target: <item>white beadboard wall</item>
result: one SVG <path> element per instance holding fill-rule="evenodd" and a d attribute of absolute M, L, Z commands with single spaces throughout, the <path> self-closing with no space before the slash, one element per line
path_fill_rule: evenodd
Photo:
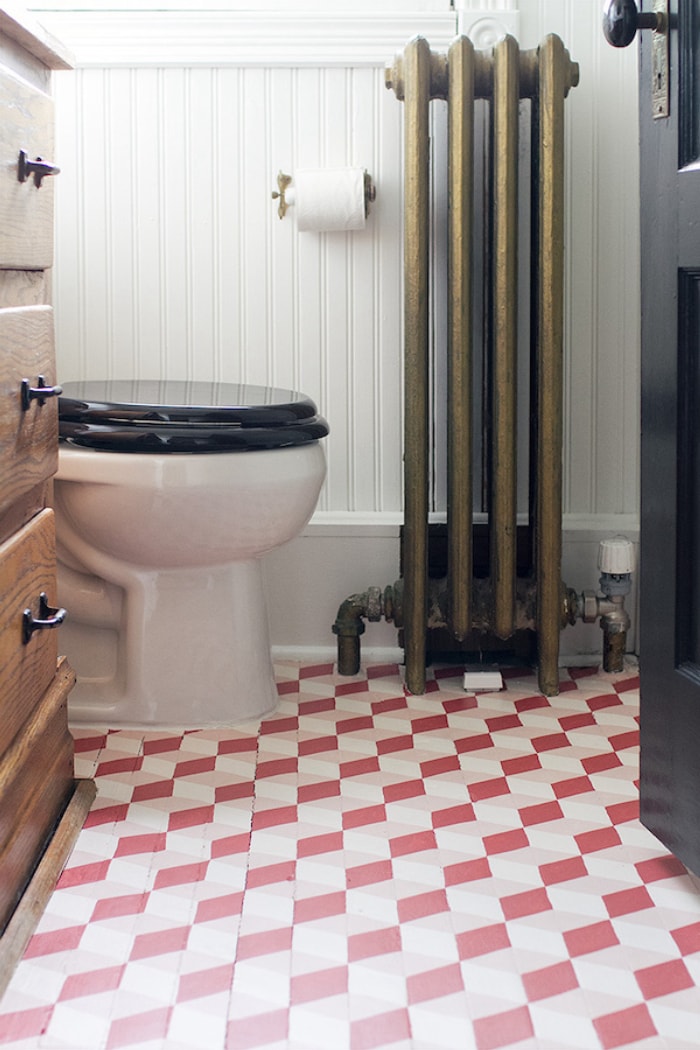
<path fill-rule="evenodd" d="M 206 13 L 173 0 L 171 11 L 130 10 L 127 2 L 74 4 L 47 0 L 35 14 L 76 53 L 77 70 L 55 75 L 60 174 L 54 285 L 59 370 L 63 379 L 124 375 L 243 381 L 301 389 L 315 399 L 332 427 L 327 443 L 328 477 L 315 518 L 299 540 L 269 558 L 273 642 L 282 647 L 318 648 L 334 644 L 329 628 L 341 599 L 369 584 L 384 585 L 398 576 L 398 527 L 402 504 L 401 105 L 384 86 L 384 65 L 413 33 L 422 32 L 436 49 L 444 49 L 459 25 L 484 43 L 500 25 L 518 34 L 522 47 L 534 47 L 548 31 L 560 34 L 581 69 L 581 82 L 567 100 L 567 228 L 565 427 L 565 579 L 578 590 L 597 586 L 596 540 L 622 530 L 635 539 L 638 526 L 639 340 L 636 54 L 611 50 L 601 35 L 599 0 L 459 0 L 452 12 L 446 0 L 398 5 L 358 5 L 351 14 L 328 3 L 314 13 L 311 3 L 258 12 L 256 3 L 212 4 Z M 349 234 L 299 234 L 292 216 L 279 221 L 271 195 L 278 170 L 349 165 L 366 166 L 378 190 L 365 231 Z M 599 630 L 579 627 L 564 634 L 564 653 L 599 649 Z M 396 632 L 384 625 L 371 625 L 367 645 L 393 646 Z M 295 618 L 300 586 L 309 596 L 308 613 Z"/>
<path fill-rule="evenodd" d="M 314 398 L 331 423 L 328 477 L 320 509 L 345 512 L 397 511 L 400 506 L 401 333 L 399 123 L 380 68 L 249 68 L 81 69 L 57 83 L 62 168 L 55 287 L 60 368 L 64 378 L 128 375 L 238 381 L 302 390 Z M 355 234 L 299 234 L 292 216 L 280 222 L 271 195 L 279 168 L 365 165 L 378 183 L 378 198 L 366 230 Z"/>

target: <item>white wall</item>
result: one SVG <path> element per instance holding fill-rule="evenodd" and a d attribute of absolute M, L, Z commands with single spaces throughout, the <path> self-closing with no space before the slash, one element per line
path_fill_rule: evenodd
<path fill-rule="evenodd" d="M 397 538 L 401 507 L 401 104 L 384 87 L 384 65 L 415 31 L 426 35 L 435 49 L 444 49 L 456 30 L 457 16 L 446 0 L 362 2 L 209 2 L 206 13 L 182 0 L 171 0 L 157 13 L 127 0 L 82 3 L 47 0 L 34 6 L 37 16 L 76 52 L 77 71 L 56 76 L 60 175 L 55 283 L 59 371 L 64 379 L 124 373 L 258 382 L 302 389 L 316 399 L 331 424 L 328 479 L 316 516 L 301 539 L 272 558 L 269 575 L 274 639 L 280 646 L 332 646 L 329 628 L 341 600 L 353 591 L 393 582 L 397 574 Z M 565 406 L 565 579 L 577 589 L 595 587 L 597 538 L 620 530 L 635 534 L 638 522 L 639 340 L 636 70 L 634 49 L 616 53 L 602 40 L 599 0 L 459 0 L 461 28 L 487 36 L 495 21 L 518 33 L 523 47 L 534 47 L 547 32 L 558 32 L 581 68 L 581 82 L 567 101 L 567 304 Z M 271 196 L 278 170 L 349 164 L 365 166 L 378 186 L 367 229 L 355 234 L 299 234 L 292 218 L 279 222 Z M 564 634 L 564 651 L 598 648 L 599 630 L 577 628 Z M 368 627 L 367 644 L 392 645 L 396 634 L 387 626 Z M 307 614 L 295 618 L 299 582 L 308 594 Z"/>

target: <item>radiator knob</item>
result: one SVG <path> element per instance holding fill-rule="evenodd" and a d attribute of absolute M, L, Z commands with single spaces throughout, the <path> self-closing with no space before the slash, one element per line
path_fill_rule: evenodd
<path fill-rule="evenodd" d="M 634 569 L 634 546 L 625 536 L 617 536 L 610 539 L 604 540 L 599 544 L 598 568 L 604 573 L 614 576 L 630 575 Z"/>
<path fill-rule="evenodd" d="M 628 46 L 633 40 L 638 30 L 650 28 L 656 31 L 664 32 L 666 27 L 666 20 L 663 14 L 656 12 L 640 13 L 634 0 L 606 0 L 603 16 L 603 31 L 607 41 L 613 46 L 619 48 Z"/>

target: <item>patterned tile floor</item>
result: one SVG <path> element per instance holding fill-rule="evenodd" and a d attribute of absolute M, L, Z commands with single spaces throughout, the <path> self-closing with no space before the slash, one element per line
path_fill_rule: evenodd
<path fill-rule="evenodd" d="M 700 894 L 683 868 L 637 820 L 637 681 L 634 670 L 613 677 L 586 670 L 565 672 L 560 696 L 547 700 L 527 672 L 512 672 L 502 692 L 472 696 L 462 691 L 460 668 L 435 669 L 424 697 L 406 696 L 397 666 L 373 666 L 354 679 L 339 678 L 331 667 L 279 663 L 280 707 L 273 716 L 232 729 L 177 732 L 76 730 L 80 775 L 97 777 L 98 797 L 66 870 L 0 1006 L 0 1042 L 20 1048 L 218 1050 L 365 1050 L 375 1047 L 421 1050 L 700 1048 Z"/>

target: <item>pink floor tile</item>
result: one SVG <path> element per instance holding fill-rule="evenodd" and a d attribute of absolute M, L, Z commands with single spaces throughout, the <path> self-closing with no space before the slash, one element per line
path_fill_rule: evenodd
<path fill-rule="evenodd" d="M 132 1046 L 217 1050 L 363 1048 L 590 1050 L 700 1047 L 700 896 L 683 868 L 639 825 L 637 796 L 638 678 L 633 672 L 609 677 L 589 668 L 563 672 L 560 696 L 544 698 L 529 671 L 506 671 L 504 691 L 476 696 L 462 692 L 460 667 L 434 668 L 423 698 L 406 694 L 397 665 L 376 665 L 349 679 L 338 677 L 330 663 L 300 665 L 286 660 L 278 666 L 279 711 L 232 729 L 159 732 L 75 730 L 79 775 L 95 776 L 100 791 L 82 834 L 0 1006 L 0 1043 L 7 1046 L 100 1050 Z"/>

